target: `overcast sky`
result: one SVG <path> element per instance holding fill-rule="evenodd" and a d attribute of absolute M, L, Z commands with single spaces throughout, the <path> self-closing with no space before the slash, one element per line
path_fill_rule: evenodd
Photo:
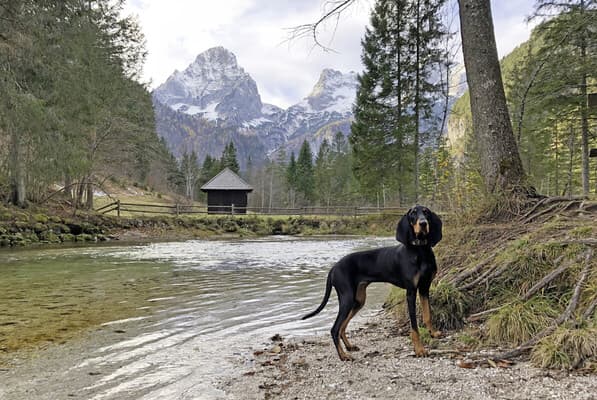
<path fill-rule="evenodd" d="M 361 51 L 360 42 L 369 19 L 369 11 L 374 0 L 361 0 L 344 14 L 337 25 L 331 22 L 322 28 L 322 42 L 330 45 L 336 52 L 325 52 L 318 48 L 314 48 L 311 39 L 301 39 L 288 42 L 289 28 L 318 20 L 325 0 L 128 0 L 124 13 L 137 15 L 146 38 L 148 54 L 142 77 L 153 88 L 164 82 L 176 69 L 183 70 L 193 61 L 198 54 L 214 46 L 222 46 L 236 54 L 239 63 L 256 81 L 263 102 L 277 105 L 285 108 L 298 102 L 310 92 L 323 68 L 332 68 L 344 71 L 361 71 L 360 55 Z M 492 0 L 494 21 L 498 51 L 501 58 L 530 36 L 530 28 L 525 21 L 532 9 L 534 0 Z"/>

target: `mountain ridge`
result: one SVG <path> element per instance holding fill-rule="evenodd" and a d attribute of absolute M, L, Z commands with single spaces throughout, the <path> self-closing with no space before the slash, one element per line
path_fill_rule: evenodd
<path fill-rule="evenodd" d="M 298 151 L 303 141 L 307 140 L 316 150 L 323 139 L 315 135 L 327 126 L 338 126 L 345 136 L 349 135 L 352 108 L 356 95 L 357 81 L 355 72 L 344 73 L 330 68 L 324 69 L 310 93 L 299 102 L 285 109 L 262 101 L 255 81 L 238 63 L 234 54 L 219 45 L 200 54 L 185 70 L 175 72 L 153 92 L 158 134 L 165 139 L 176 157 L 185 152 L 195 151 L 201 160 L 208 154 L 218 158 L 227 141 L 233 141 L 239 152 L 239 161 L 242 168 L 250 161 L 255 164 L 262 164 L 283 148 L 287 154 Z M 247 151 L 239 148 L 247 143 L 242 137 L 248 137 L 259 143 L 253 143 Z M 336 131 L 328 135 L 330 140 Z"/>

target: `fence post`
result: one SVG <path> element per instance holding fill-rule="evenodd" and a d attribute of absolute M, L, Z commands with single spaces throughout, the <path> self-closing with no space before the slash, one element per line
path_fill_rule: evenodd
<path fill-rule="evenodd" d="M 115 202 L 117 203 L 116 205 L 117 207 L 116 206 L 117 212 L 117 217 L 120 217 L 120 201 L 119 199 Z"/>
<path fill-rule="evenodd" d="M 176 215 L 178 218 L 179 214 L 179 205 L 177 202 L 176 207 Z"/>
<path fill-rule="evenodd" d="M 234 213 L 234 208 L 235 206 L 233 202 L 231 205 L 231 214 L 233 217 Z"/>

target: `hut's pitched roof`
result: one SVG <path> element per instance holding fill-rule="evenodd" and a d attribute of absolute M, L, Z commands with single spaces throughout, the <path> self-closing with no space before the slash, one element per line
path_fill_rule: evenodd
<path fill-rule="evenodd" d="M 202 191 L 219 190 L 236 190 L 251 191 L 254 189 L 241 178 L 231 170 L 229 168 L 225 168 L 204 185 L 201 188 Z"/>

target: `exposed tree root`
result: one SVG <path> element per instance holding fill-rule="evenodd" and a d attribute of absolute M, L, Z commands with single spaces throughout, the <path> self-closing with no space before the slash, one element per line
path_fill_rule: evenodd
<path fill-rule="evenodd" d="M 557 277 L 567 269 L 568 269 L 571 264 L 570 263 L 566 263 L 553 270 L 527 291 L 523 297 L 522 295 L 522 300 L 528 300 L 536 293 L 550 283 Z M 554 264 L 559 264 L 564 257 L 563 255 L 555 260 Z"/>
<path fill-rule="evenodd" d="M 591 258 L 594 250 L 590 249 L 586 252 L 585 259 L 585 265 L 577 281 L 571 298 L 568 305 L 562 314 L 555 320 L 553 324 L 546 328 L 524 343 L 515 348 L 505 352 L 492 355 L 483 360 L 478 360 L 474 362 L 476 366 L 478 366 L 488 362 L 488 360 L 497 359 L 509 359 L 520 356 L 530 350 L 543 338 L 551 334 L 561 325 L 570 319 L 577 308 L 582 290 L 582 287 L 589 274 L 591 263 Z"/>

